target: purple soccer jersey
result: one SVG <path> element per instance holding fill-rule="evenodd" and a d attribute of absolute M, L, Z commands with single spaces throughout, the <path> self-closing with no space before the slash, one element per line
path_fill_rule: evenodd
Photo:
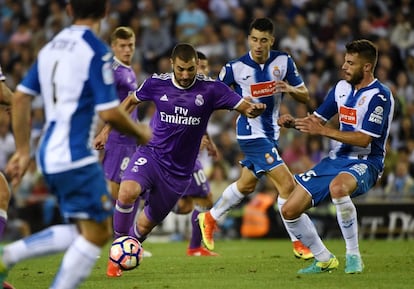
<path fill-rule="evenodd" d="M 153 101 L 157 108 L 150 124 L 153 131 L 153 137 L 150 143 L 137 149 L 124 173 L 122 180 L 133 180 L 139 183 L 143 192 L 148 192 L 146 200 L 145 212 L 148 218 L 156 222 L 160 222 L 167 216 L 178 200 L 186 191 L 191 181 L 195 163 L 198 154 L 202 136 L 205 132 L 208 121 L 214 110 L 223 109 L 234 109 L 242 102 L 241 97 L 224 84 L 199 75 L 198 74 L 193 85 L 185 89 L 174 85 L 172 74 L 152 75 L 136 92 L 137 99 L 141 101 Z"/>
<path fill-rule="evenodd" d="M 129 94 L 137 89 L 136 77 L 135 73 L 131 67 L 123 64 L 115 58 L 112 64 L 112 68 L 114 73 L 114 80 L 116 87 L 117 94 L 121 102 L 126 98 Z M 136 145 L 136 138 L 132 137 L 122 134 L 115 130 L 112 130 L 108 137 L 108 142 L 118 143 L 125 144 L 132 144 Z M 131 117 L 135 120 L 137 120 L 137 110 L 135 110 L 131 113 Z"/>
<path fill-rule="evenodd" d="M 106 179 L 110 180 L 116 183 L 120 183 L 123 171 L 126 169 L 130 158 L 136 149 L 136 139 L 132 137 L 123 134 L 113 129 L 109 134 L 107 142 L 105 145 L 105 154 L 102 163 L 104 170 Z M 121 102 L 127 97 L 129 93 L 135 91 L 137 87 L 135 73 L 130 66 L 127 66 L 123 64 L 115 58 L 114 59 L 112 65 L 117 94 Z M 135 110 L 131 113 L 131 117 L 135 120 L 137 120 L 137 110 Z"/>
<path fill-rule="evenodd" d="M 182 88 L 176 85 L 173 81 L 173 73 L 154 75 L 146 80 L 136 92 L 136 96 L 139 101 L 153 101 L 156 106 L 156 112 L 151 120 L 150 125 L 153 131 L 153 137 L 148 146 L 152 149 L 153 153 L 162 166 L 169 169 L 173 174 L 183 176 L 188 176 L 192 174 L 203 134 L 205 133 L 208 121 L 214 110 L 223 109 L 235 109 L 242 101 L 241 97 L 226 85 L 218 81 L 215 81 L 200 74 L 197 75 L 193 84 L 188 88 Z"/>

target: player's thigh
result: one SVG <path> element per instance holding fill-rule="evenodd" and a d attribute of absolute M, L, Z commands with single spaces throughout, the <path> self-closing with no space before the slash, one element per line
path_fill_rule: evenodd
<path fill-rule="evenodd" d="M 293 176 L 286 165 L 282 164 L 267 173 L 266 176 L 269 177 L 272 182 L 277 190 L 279 194 L 282 198 L 287 199 L 293 190 L 295 186 L 295 181 Z"/>
<path fill-rule="evenodd" d="M 237 181 L 237 187 L 240 192 L 245 195 L 247 195 L 253 192 L 255 188 L 258 181 L 258 178 L 255 176 L 253 172 L 246 167 L 243 167 L 241 171 L 241 175 Z"/>

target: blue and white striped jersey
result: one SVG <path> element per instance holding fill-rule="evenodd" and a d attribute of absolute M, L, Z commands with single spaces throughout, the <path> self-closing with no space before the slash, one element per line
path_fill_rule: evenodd
<path fill-rule="evenodd" d="M 355 90 L 354 86 L 344 80 L 339 81 L 330 91 L 322 105 L 313 113 L 326 121 L 338 113 L 340 126 L 340 131 L 359 131 L 367 134 L 372 137 L 372 142 L 367 148 L 340 143 L 330 153 L 330 158 L 343 157 L 354 159 L 366 159 L 372 162 L 379 171 L 382 171 L 384 162 L 386 141 L 389 134 L 390 127 L 394 111 L 394 99 L 390 90 L 384 85 L 376 79 L 369 85 L 359 90 Z"/>
<path fill-rule="evenodd" d="M 279 127 L 276 122 L 279 116 L 279 110 L 283 95 L 275 92 L 275 85 L 277 80 L 283 80 L 295 87 L 303 85 L 303 81 L 297 70 L 296 66 L 292 58 L 288 54 L 278 51 L 270 51 L 269 59 L 262 65 L 255 62 L 249 53 L 237 59 L 226 64 L 222 69 L 219 75 L 220 80 L 230 86 L 234 87 L 235 91 L 243 97 L 251 96 L 254 101 L 264 103 L 267 105 L 265 112 L 256 118 L 248 118 L 244 115 L 240 115 L 237 120 L 237 126 L 236 131 L 238 139 L 246 139 L 267 138 L 275 140 L 279 139 Z"/>
<path fill-rule="evenodd" d="M 45 113 L 45 124 L 43 134 L 37 154 L 37 159 L 39 166 L 44 173 L 58 173 L 85 166 L 98 161 L 97 153 L 92 147 L 92 143 L 98 118 L 96 111 L 110 109 L 120 104 L 113 83 L 113 72 L 111 68 L 112 56 L 108 46 L 96 37 L 88 27 L 74 25 L 63 30 L 44 47 L 40 51 L 36 61 L 17 88 L 20 91 L 35 96 L 39 95 L 43 98 Z"/>

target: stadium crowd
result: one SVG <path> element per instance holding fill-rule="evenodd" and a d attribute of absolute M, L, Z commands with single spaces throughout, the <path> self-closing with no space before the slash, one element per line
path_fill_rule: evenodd
<path fill-rule="evenodd" d="M 110 14 L 101 24 L 102 39 L 109 40 L 110 33 L 119 25 L 130 26 L 136 34 L 136 51 L 132 65 L 136 73 L 139 84 L 152 73 L 169 71 L 171 67 L 169 60 L 171 50 L 177 42 L 189 42 L 209 58 L 212 78 L 216 78 L 222 66 L 228 61 L 246 53 L 248 24 L 255 18 L 266 17 L 273 19 L 276 27 L 275 49 L 287 51 L 293 57 L 310 92 L 311 102 L 306 105 L 299 105 L 286 95 L 281 113 L 288 112 L 297 117 L 305 116 L 320 104 L 330 88 L 340 77 L 340 68 L 343 61 L 345 43 L 354 39 L 364 38 L 373 41 L 379 48 L 379 58 L 376 74 L 380 81 L 391 87 L 395 100 L 396 106 L 387 153 L 384 173 L 377 185 L 366 197 L 366 201 L 378 200 L 391 202 L 414 199 L 414 0 L 335 0 L 331 1 L 313 0 L 111 0 Z M 6 78 L 6 83 L 13 91 L 31 65 L 40 48 L 72 20 L 65 14 L 65 0 L 0 0 L 0 63 Z M 235 138 L 235 112 L 221 111 L 214 114 L 208 128 L 221 153 L 221 159 L 216 162 L 205 156 L 205 167 L 210 177 L 212 191 L 218 194 L 239 175 L 241 154 Z M 336 144 L 321 138 L 307 135 L 284 129 L 280 138 L 282 157 L 293 173 L 302 172 L 317 163 Z M 43 223 L 54 222 L 54 201 L 48 193 L 35 167 L 31 167 L 21 186 L 14 189 L 13 207 L 17 217 L 33 221 L 33 215 L 26 216 L 27 208 L 35 206 L 44 213 Z M 4 170 L 7 161 L 14 149 L 8 112 L 0 106 L 0 170 Z M 38 102 L 33 110 L 32 125 L 34 147 L 43 124 L 42 104 Z M 139 112 L 140 118 L 144 120 L 154 107 L 144 106 Z M 27 234 L 27 228 L 17 221 L 16 225 L 22 234 Z"/>

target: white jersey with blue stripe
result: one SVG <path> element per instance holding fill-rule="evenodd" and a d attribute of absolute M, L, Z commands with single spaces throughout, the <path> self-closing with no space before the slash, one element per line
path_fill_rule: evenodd
<path fill-rule="evenodd" d="M 81 167 L 98 161 L 98 154 L 92 147 L 92 143 L 98 118 L 97 111 L 109 109 L 120 105 L 113 83 L 113 73 L 111 68 L 112 56 L 107 45 L 97 38 L 88 27 L 74 25 L 63 30 L 47 44 L 41 50 L 36 61 L 17 88 L 21 92 L 35 96 L 39 95 L 43 98 L 45 113 L 45 123 L 44 130 L 37 154 L 37 160 L 42 172 L 50 174 L 62 172 Z"/>
<path fill-rule="evenodd" d="M 344 80 L 339 81 L 330 91 L 322 105 L 313 113 L 326 121 L 338 114 L 341 131 L 359 131 L 369 135 L 373 138 L 371 142 L 367 147 L 361 147 L 342 143 L 338 143 L 337 147 L 332 150 L 329 155 L 332 158 L 343 157 L 351 159 L 365 159 L 371 161 L 379 171 L 382 171 L 384 162 L 386 141 L 388 137 L 394 110 L 394 99 L 390 90 L 384 85 L 376 79 L 369 85 L 359 90 Z"/>
<path fill-rule="evenodd" d="M 294 87 L 303 86 L 303 81 L 297 70 L 296 66 L 292 58 L 286 53 L 278 51 L 270 51 L 268 60 L 263 64 L 259 64 L 253 60 L 250 53 L 226 64 L 222 69 L 219 75 L 219 79 L 228 85 L 233 87 L 237 93 L 244 97 L 252 97 L 253 101 L 267 104 L 265 112 L 256 118 L 248 118 L 244 115 L 240 115 L 237 120 L 237 126 L 236 131 L 238 139 L 242 140 L 262 138 L 268 138 L 274 140 L 279 138 L 279 128 L 277 121 L 279 114 L 280 105 L 283 97 L 282 93 L 276 93 L 276 80 L 282 80 L 286 81 Z"/>

